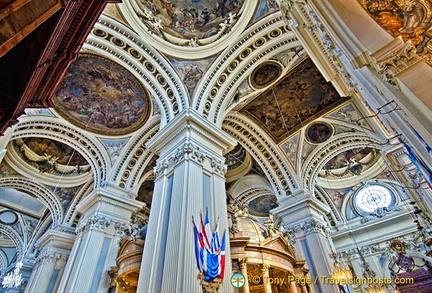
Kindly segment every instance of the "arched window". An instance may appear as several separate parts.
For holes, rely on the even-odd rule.
[[[368,185],[363,188],[359,189],[355,195],[354,202],[358,209],[364,212],[369,213],[374,213],[377,209],[388,208],[392,207],[395,203],[395,197],[392,191],[388,188],[382,185],[376,184]]]

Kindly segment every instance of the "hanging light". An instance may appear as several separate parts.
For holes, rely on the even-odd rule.
[[[353,276],[351,270],[348,268],[341,262],[337,260],[337,254],[332,252],[331,256],[334,260],[333,268],[331,274],[331,278],[337,282],[339,283],[346,284],[348,280],[352,279]]]
[[[22,276],[20,273],[20,269],[21,269],[23,265],[22,261],[20,261],[16,263],[14,271],[9,273],[8,275],[4,277],[3,282],[2,281],[3,288],[12,288],[17,287],[21,285],[23,280]]]
[[[382,285],[376,284],[373,284],[369,285],[369,286],[365,288],[367,293],[386,293],[386,290],[384,286]]]

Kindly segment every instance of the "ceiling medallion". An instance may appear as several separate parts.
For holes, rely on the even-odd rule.
[[[270,61],[259,65],[253,72],[250,76],[250,83],[254,88],[259,89],[266,87],[270,85],[274,82],[281,76],[282,72],[282,67],[279,63]]]
[[[254,14],[259,0],[229,0],[225,1],[213,0],[180,0],[175,2],[167,0],[146,1],[142,0],[125,0],[119,7],[127,22],[143,37],[147,40],[152,39],[151,45],[168,55],[175,57],[187,59],[199,59],[213,55],[231,44],[236,37],[246,28]]]
[[[316,144],[324,142],[329,139],[332,135],[333,131],[332,127],[328,124],[323,122],[312,123],[307,129],[306,132],[306,138],[312,143],[316,143]]]

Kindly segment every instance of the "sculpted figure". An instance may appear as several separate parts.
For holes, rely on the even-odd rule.
[[[413,33],[417,29],[421,29],[426,32],[431,26],[432,16],[432,0],[406,0],[404,8],[404,22],[403,26],[400,30],[401,33]]]

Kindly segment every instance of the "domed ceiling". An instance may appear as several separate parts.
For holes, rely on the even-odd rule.
[[[58,87],[55,95],[53,101],[57,109],[62,116],[71,122],[86,130],[107,135],[123,134],[138,129],[147,120],[150,110],[150,101],[149,96],[137,79],[128,71],[122,67],[104,58],[95,55],[83,54],[72,64]]]
[[[252,19],[260,1],[256,0],[180,0],[176,1],[162,0],[149,1],[145,0],[124,0],[121,11],[127,22],[140,34],[147,39],[152,38],[151,45],[168,55],[180,58],[197,59],[210,56],[224,49],[236,37],[241,33]]]

